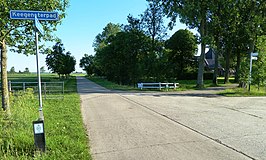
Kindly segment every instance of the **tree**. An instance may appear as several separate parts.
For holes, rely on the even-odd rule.
[[[145,59],[146,61],[147,70],[148,72],[146,73],[147,77],[153,77],[156,79],[160,78],[162,74],[158,71],[160,69],[161,65],[160,60],[158,60],[162,57],[163,53],[163,47],[164,43],[163,41],[167,34],[167,32],[166,34],[167,29],[164,25],[164,19],[163,21],[164,16],[163,9],[161,6],[161,3],[159,3],[155,0],[150,0],[148,6],[148,7],[141,16],[141,23],[142,28],[141,28],[144,32],[145,34],[151,38],[149,46],[150,48],[149,53],[148,51]]]
[[[43,65],[40,69],[40,71],[41,73],[45,73],[45,69]]]
[[[96,68],[94,62],[94,56],[92,55],[84,54],[84,55],[80,61],[79,65],[85,72],[86,70],[87,75],[89,75],[89,76],[95,73],[96,72]]]
[[[101,70],[107,78],[107,79],[115,82],[119,84],[130,84],[136,82],[137,77],[141,73],[138,67],[140,64],[137,58],[140,53],[140,49],[143,44],[143,39],[141,38],[136,34],[131,32],[119,32],[116,36],[112,37],[109,44],[96,54],[96,58],[97,62],[101,67]]]
[[[93,45],[94,49],[96,52],[97,54],[97,51],[103,48],[107,45],[108,45],[108,38],[112,36],[114,36],[119,32],[121,31],[121,26],[118,24],[108,23],[105,28],[104,28],[102,33],[98,34],[95,39]]]
[[[261,49],[260,41],[261,37],[258,37],[266,34],[266,30],[263,26],[265,25],[266,21],[266,15],[265,11],[266,9],[266,5],[265,1],[261,0],[256,0],[252,1],[239,1],[238,4],[239,15],[242,15],[239,17],[240,21],[239,26],[236,28],[240,29],[238,30],[241,34],[237,36],[245,38],[241,41],[245,41],[245,45],[241,48],[245,48],[245,54],[249,54],[257,50],[261,50],[260,47]],[[263,64],[262,59],[265,59],[262,53],[259,58],[258,64]],[[258,46],[256,47],[256,41]],[[265,45],[265,40],[264,43]]]
[[[18,53],[29,54],[34,54],[34,41],[31,40],[35,38],[32,32],[34,29],[33,22],[29,20],[10,20],[9,15],[10,10],[34,10],[55,11],[59,12],[59,17],[64,19],[65,15],[65,11],[68,4],[68,0],[56,0],[34,1],[29,1],[7,0],[2,0],[0,10],[0,42],[1,58],[1,62],[2,94],[2,106],[3,110],[9,112],[9,101],[7,79],[7,69],[6,71],[7,63],[7,46],[13,51]],[[45,31],[45,35],[43,36],[40,35],[40,38],[44,40],[52,40],[55,38],[50,35],[52,31],[56,30],[56,26],[61,22],[59,21],[46,21],[41,23],[43,24]]]
[[[235,3],[231,1],[227,0],[216,0],[218,1],[209,2],[212,3],[212,8],[210,8],[209,13],[209,24],[207,29],[208,35],[211,40],[210,42],[209,40],[209,45],[214,51],[215,57],[215,63],[213,79],[213,83],[214,85],[218,85],[217,77],[218,73],[218,62],[219,56],[223,54],[224,52],[226,70],[225,77],[225,82],[227,82],[229,76],[230,58],[231,56],[232,58],[233,46],[235,45],[231,45],[235,42],[235,36],[236,38],[235,31],[236,22],[235,20],[238,15],[237,13],[236,15]]]
[[[53,51],[47,55],[46,59],[46,63],[48,67],[48,69],[52,71],[53,73],[57,73],[61,78],[61,75],[65,75],[66,77],[70,76],[68,75],[74,71],[75,71],[75,67],[76,61],[74,57],[73,56],[72,57],[70,52],[64,53],[65,50],[62,43],[60,41],[53,46]]]
[[[27,74],[30,73],[29,68],[26,67],[23,73]]]
[[[265,24],[265,15],[264,11],[266,7],[265,3],[261,0],[251,1],[238,1],[222,0],[213,1],[212,9],[210,11],[210,20],[211,26],[208,31],[211,36],[213,37],[218,51],[225,50],[224,55],[226,64],[225,83],[229,82],[229,71],[233,58],[237,57],[236,72],[236,81],[238,81],[241,61],[244,54],[240,53],[248,53],[253,52],[256,39],[259,34],[261,34],[263,24]]]
[[[256,46],[258,49],[258,53],[259,53],[257,61],[253,61],[252,77],[253,83],[257,84],[258,91],[259,90],[261,85],[265,85],[266,81],[266,48],[265,44],[266,42],[266,37],[265,35],[263,36],[259,36],[257,40]]]
[[[213,8],[212,7],[212,12],[210,20],[210,24],[208,28],[208,32],[212,38],[213,41],[209,44],[210,46],[210,48],[212,48],[214,52],[214,56],[215,61],[214,68],[213,80],[213,84],[217,86],[218,85],[218,81],[217,76],[218,78],[218,72],[219,58],[222,53],[222,39],[223,37],[221,33],[223,28],[222,27],[222,20],[226,19],[227,18],[220,19],[223,12],[222,11],[223,2],[222,0],[218,0],[214,2],[215,4]]]
[[[180,21],[184,23],[190,27],[191,28],[196,28],[200,34],[201,46],[201,54],[199,60],[198,74],[197,81],[197,87],[202,88],[204,85],[203,81],[204,65],[205,50],[207,42],[208,42],[207,30],[208,22],[210,14],[210,10],[212,3],[209,2],[209,0],[201,0],[197,1],[185,0],[157,0],[157,1],[162,3],[162,7],[164,7],[164,11],[167,16],[171,18],[170,26],[174,25],[178,16],[180,17]]]
[[[60,74],[62,74],[66,76],[67,77],[69,77],[70,74],[75,71],[75,69],[76,61],[74,56],[73,55],[72,57],[70,52],[66,52],[68,53],[64,54],[63,59],[63,66],[61,72],[60,70]]]
[[[161,3],[159,3],[155,0],[149,0],[149,7],[147,8],[142,16],[142,21],[146,35],[148,35],[151,37],[152,41],[152,50],[156,49],[155,48],[155,40],[161,40],[165,37],[167,28],[164,25],[163,16],[164,18],[163,8],[161,7]]]
[[[174,69],[173,73],[178,73],[177,78],[183,78],[184,74],[185,71],[188,66],[190,66],[193,59],[197,50],[197,40],[196,38],[191,31],[181,29],[174,33],[169,40],[166,41],[166,45],[165,45],[167,49],[170,49],[168,64],[169,62],[171,65],[172,66],[168,68],[172,68]]]
[[[12,66],[9,72],[11,74],[12,74],[16,73],[15,68],[16,67]]]
[[[48,66],[48,70],[50,70],[54,73],[58,73],[60,77],[60,71],[62,70],[63,64],[63,54],[64,56],[63,52],[64,52],[63,44],[59,42],[57,42],[53,47],[53,51],[50,52],[46,57],[46,65]]]
[[[130,31],[134,30],[143,31],[144,29],[143,20],[138,18],[133,17],[130,13],[127,17],[128,24],[124,25],[122,25],[125,32],[126,31]]]
[[[101,63],[101,57],[102,51],[109,43],[110,37],[112,37],[116,35],[117,33],[121,31],[121,26],[118,24],[108,23],[103,29],[102,33],[100,33],[96,36],[93,45],[95,53],[96,51],[95,58],[95,66],[98,72],[103,72],[103,69]],[[98,73],[101,74],[103,73]]]
[[[144,64],[144,59],[148,56],[146,56],[150,48],[147,42],[150,38],[143,33],[140,29],[140,23],[138,19],[129,16],[128,18],[129,24],[124,25],[124,30],[117,33],[109,36],[104,42],[104,47],[97,49],[94,61],[96,68],[100,70],[104,76],[106,76],[108,80],[121,84],[135,84],[139,78],[143,75],[145,65]]]

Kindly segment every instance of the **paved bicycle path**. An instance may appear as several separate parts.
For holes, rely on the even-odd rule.
[[[129,100],[119,94],[106,89],[82,77],[77,77],[77,83],[78,89],[81,99],[81,106],[83,121],[86,127],[89,136],[91,153],[95,160],[167,160],[202,159],[206,160],[211,159],[229,159],[236,160],[249,159],[248,157],[217,142],[203,135],[191,130],[186,127],[174,122],[168,118],[155,113],[139,104]]]

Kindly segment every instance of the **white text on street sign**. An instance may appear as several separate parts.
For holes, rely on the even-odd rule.
[[[35,19],[35,15],[36,15],[38,20],[46,20],[55,21],[59,20],[58,13],[56,12],[39,11],[22,10],[10,10],[10,18],[13,19],[29,20],[33,20]]]

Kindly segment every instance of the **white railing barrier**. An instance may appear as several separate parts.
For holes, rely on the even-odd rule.
[[[172,89],[176,89],[179,85],[179,83],[164,83],[158,82],[160,83],[137,83],[138,88],[142,89],[140,90],[145,89],[159,89],[161,90],[163,88],[167,89],[171,88]]]

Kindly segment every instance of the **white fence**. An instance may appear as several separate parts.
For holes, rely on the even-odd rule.
[[[42,82],[41,85],[42,94],[43,98],[48,99],[54,99],[63,98],[64,96],[64,82]],[[9,89],[9,91],[15,93],[19,91],[23,91],[24,92],[29,88],[33,89],[34,93],[38,93],[38,82],[13,82],[9,81],[8,85]]]
[[[171,88],[172,89],[176,89],[179,85],[179,83],[164,83],[158,82],[160,83],[139,83],[137,84],[138,88],[143,89],[147,88],[148,89],[160,89],[160,90],[164,88],[167,89]]]

